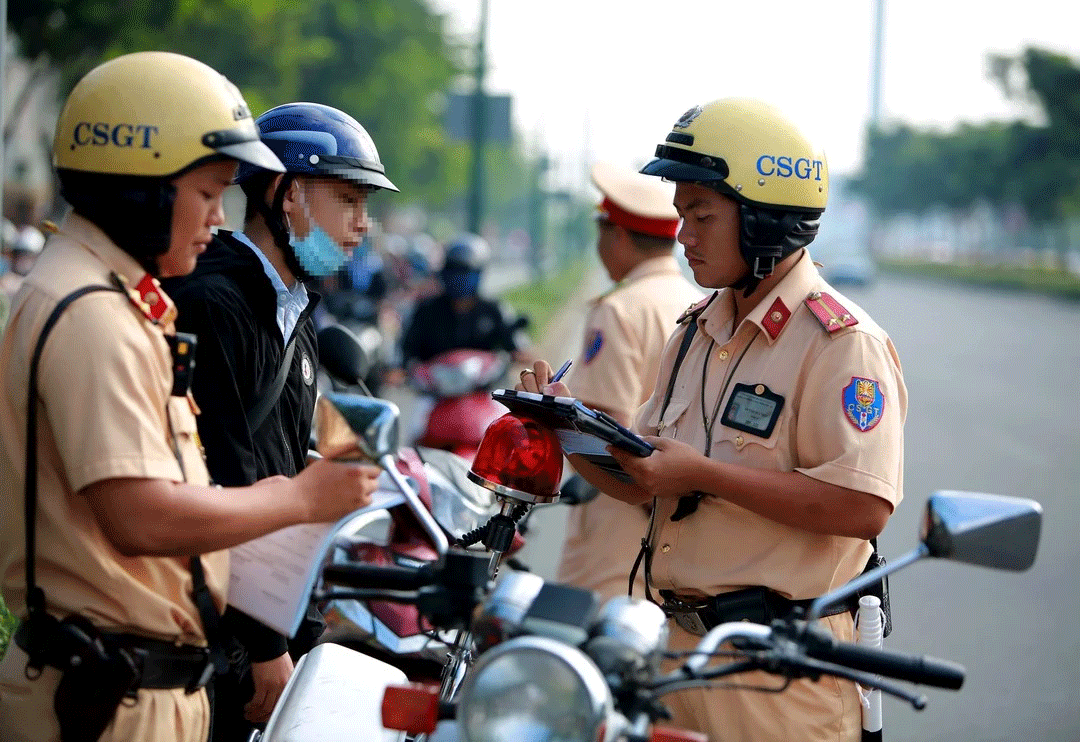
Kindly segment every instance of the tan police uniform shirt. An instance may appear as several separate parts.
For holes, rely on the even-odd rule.
[[[629,421],[655,385],[662,350],[682,310],[702,298],[703,292],[684,277],[674,257],[667,255],[646,260],[632,269],[616,287],[594,300],[586,324],[584,346],[570,373],[568,385],[574,395],[585,403],[616,412]],[[628,578],[647,526],[646,509],[602,495],[571,510],[557,581],[597,591],[603,599],[627,594]],[[640,598],[644,593],[641,571],[634,594]]]
[[[907,399],[899,358],[887,334],[864,312],[825,283],[805,250],[800,260],[733,332],[734,302],[731,290],[721,290],[696,319],[699,328],[680,368],[670,404],[661,420],[663,397],[683,332],[676,332],[665,347],[656,391],[638,413],[636,431],[675,438],[704,451],[706,439],[705,419],[710,419],[718,396],[724,394],[713,428],[710,458],[754,468],[793,472],[879,497],[896,506],[902,498],[902,435]],[[670,520],[679,498],[658,499],[653,533],[652,585],[685,596],[705,596],[762,584],[791,599],[813,598],[845,583],[861,573],[872,547],[860,539],[816,534],[772,521],[714,496],[706,496],[696,512],[679,521]],[[801,681],[781,695],[724,690],[691,692],[699,701],[682,703],[680,719],[691,721],[715,740],[788,739],[856,739],[861,711],[852,683],[824,679],[821,683]],[[765,437],[724,425],[721,420],[738,383],[765,389],[784,398],[772,435]],[[822,293],[841,307],[829,333],[805,301]],[[824,620],[844,640],[851,637],[851,616],[843,614]],[[673,646],[688,650],[698,641],[670,622]]]
[[[172,331],[171,320],[156,326],[120,292],[95,292],[79,298],[65,310],[49,336],[39,365],[37,575],[51,612],[59,616],[78,611],[101,628],[192,644],[206,644],[199,614],[191,598],[192,580],[187,557],[124,557],[108,542],[80,491],[88,485],[111,478],[148,478],[207,485],[208,477],[197,439],[195,416],[187,398],[170,396],[172,385],[171,355],[164,334]],[[27,385],[30,359],[45,320],[61,298],[83,285],[112,285],[110,271],[138,282],[146,272],[90,222],[74,214],[48,244],[17,297],[0,352],[0,514],[0,573],[5,601],[16,616],[25,612],[23,495]],[[201,740],[207,735],[208,713],[205,693],[188,695],[178,690],[140,691],[137,704],[122,705],[102,739]],[[57,735],[51,701],[59,673],[49,667],[37,682],[24,677],[25,655],[12,643],[0,669],[0,740],[53,740]],[[207,583],[220,610],[224,604],[229,558],[224,551],[202,556]],[[157,302],[172,302],[160,291]]]

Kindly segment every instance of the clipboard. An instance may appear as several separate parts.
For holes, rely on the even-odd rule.
[[[631,482],[631,478],[605,449],[610,444],[640,457],[649,456],[655,447],[605,413],[588,407],[575,398],[551,396],[516,390],[498,389],[492,392],[492,398],[505,406],[512,412],[527,415],[555,431],[565,455],[578,454],[620,481]]]

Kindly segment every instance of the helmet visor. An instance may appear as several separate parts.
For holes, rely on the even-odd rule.
[[[682,148],[662,144],[657,146],[654,160],[647,164],[640,172],[649,175],[656,175],[677,182],[688,181],[710,183],[722,182],[729,176],[729,169],[725,160],[719,157],[706,155]]]
[[[323,155],[319,159],[316,169],[326,175],[337,178],[349,180],[361,185],[398,192],[399,190],[384,174],[384,169],[380,164],[356,158],[339,156]]]
[[[285,168],[279,157],[265,144],[259,139],[257,134],[253,137],[248,136],[245,132],[236,130],[223,130],[206,133],[202,139],[203,144],[218,153],[257,167],[275,172],[285,172]]]

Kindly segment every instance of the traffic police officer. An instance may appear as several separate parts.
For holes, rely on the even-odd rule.
[[[603,197],[599,205],[597,249],[601,262],[615,287],[590,302],[582,351],[571,371],[569,384],[583,403],[607,413],[629,427],[638,408],[651,394],[657,377],[661,352],[683,308],[701,299],[703,293],[684,277],[672,253],[679,220],[672,203],[673,188],[655,179],[607,162],[597,162],[591,170],[592,181]],[[627,594],[628,578],[648,522],[647,509],[601,495],[571,510],[567,533],[557,580],[596,591],[603,599]],[[634,595],[642,596],[644,587],[640,578]]]
[[[58,120],[53,156],[63,194],[74,211],[50,239],[16,299],[0,355],[0,574],[5,602],[23,620],[0,665],[0,740],[148,740],[200,742],[208,737],[209,711],[204,687],[213,669],[224,669],[213,629],[227,590],[228,547],[295,523],[333,521],[369,502],[378,470],[322,461],[293,479],[277,478],[225,492],[210,486],[196,431],[196,408],[188,391],[193,339],[174,334],[175,307],[156,279],[189,273],[223,217],[221,197],[240,160],[279,170],[282,164],[262,143],[240,92],[219,73],[191,58],[161,51],[120,56],[92,70],[74,87]],[[34,516],[24,520],[24,498]]]
[[[814,238],[829,192],[825,157],[779,110],[755,100],[731,98],[691,108],[676,123],[643,172],[676,182],[675,205],[683,221],[679,237],[698,284],[720,290],[688,311],[664,350],[656,390],[638,413],[634,428],[657,448],[645,459],[612,451],[636,483],[625,486],[574,456],[571,463],[601,489],[630,503],[655,502],[645,563],[672,621],[671,649],[689,651],[712,624],[743,618],[766,621],[851,580],[862,571],[872,552],[871,544],[902,497],[902,435],[907,394],[897,354],[887,334],[863,311],[824,282],[805,248]],[[783,693],[766,693],[745,688],[694,689],[667,698],[677,724],[701,730],[712,740],[857,740],[860,735],[860,703],[854,683],[825,678],[794,681]],[[550,366],[539,361],[523,388],[568,394],[563,384],[549,385]],[[821,620],[841,640],[852,640],[852,616],[844,610]],[[756,672],[737,677],[738,684],[775,687],[777,680]]]

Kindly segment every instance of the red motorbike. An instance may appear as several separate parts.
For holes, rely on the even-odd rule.
[[[472,349],[455,349],[438,355],[413,367],[410,376],[410,384],[423,400],[420,414],[430,408],[423,426],[418,425],[417,445],[450,451],[470,461],[474,458],[487,427],[508,410],[493,399],[489,393],[503,382],[511,363],[511,357],[504,352],[495,352]]]

